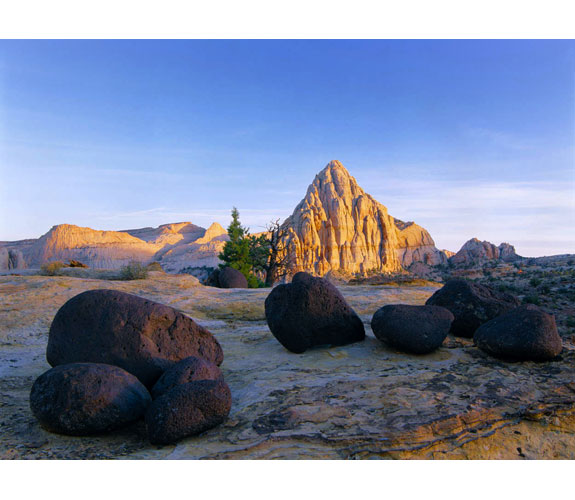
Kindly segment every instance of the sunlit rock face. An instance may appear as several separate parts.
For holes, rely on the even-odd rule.
[[[50,231],[38,239],[6,243],[0,248],[0,270],[39,267],[45,262],[77,260],[93,268],[108,269],[116,269],[134,260],[146,263],[158,260],[166,271],[176,272],[185,267],[216,267],[219,262],[218,256],[228,238],[225,229],[218,223],[212,224],[207,230],[189,222],[162,225],[156,228],[151,227],[121,231],[103,231],[67,224],[54,226]]]
[[[283,224],[288,230],[286,243],[294,265],[294,272],[303,271],[322,276],[331,271],[339,271],[355,274],[363,274],[369,272],[396,272],[416,261],[421,261],[434,265],[447,261],[445,255],[435,248],[434,242],[427,231],[412,222],[405,223],[390,216],[386,208],[363,190],[340,162],[332,161],[316,176],[305,197],[296,207],[293,213]]]
[[[458,252],[450,258],[450,262],[455,265],[470,266],[480,264],[487,261],[496,260],[500,260],[506,262],[512,262],[522,258],[517,255],[513,246],[507,243],[502,243],[498,246],[486,241],[480,241],[476,237],[466,242]]]
[[[397,230],[399,248],[396,248],[402,267],[407,268],[412,264],[416,262],[420,262],[432,266],[447,264],[448,257],[445,251],[438,250],[435,246],[435,242],[431,237],[428,231],[413,222],[404,222],[394,218],[395,225]]]

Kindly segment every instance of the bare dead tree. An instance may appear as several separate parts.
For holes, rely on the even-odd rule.
[[[266,286],[271,286],[282,278],[289,274],[293,266],[293,257],[288,251],[286,242],[287,240],[288,229],[280,224],[280,220],[276,219],[268,224],[266,228],[268,235],[269,254],[265,268],[266,272],[266,277],[265,282]]]

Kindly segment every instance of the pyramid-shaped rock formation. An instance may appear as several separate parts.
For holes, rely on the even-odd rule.
[[[434,241],[426,230],[412,222],[404,222],[390,216],[386,208],[363,190],[340,162],[332,160],[316,177],[308,189],[305,197],[296,207],[293,213],[282,225],[287,229],[286,247],[292,258],[294,272],[303,271],[322,276],[331,271],[355,274],[396,272],[416,261],[434,265],[446,262],[447,257],[435,247]]]

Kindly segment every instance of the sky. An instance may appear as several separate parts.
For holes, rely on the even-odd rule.
[[[383,204],[395,218],[415,221],[429,231],[438,247],[456,251],[470,238],[514,244],[519,255],[536,256],[575,252],[575,41],[341,40],[144,40],[0,40],[0,241],[39,237],[56,224],[66,223],[106,230],[127,229],[187,220],[207,228],[214,220],[227,227],[232,207],[238,207],[242,223],[256,233],[272,220],[289,216],[316,175],[331,160],[340,160],[363,188]]]

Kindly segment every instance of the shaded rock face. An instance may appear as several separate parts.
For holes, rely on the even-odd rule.
[[[444,258],[436,248],[427,231],[413,223],[405,223],[390,216],[387,209],[363,190],[340,162],[332,161],[316,176],[305,197],[296,207],[293,213],[282,225],[289,231],[284,241],[293,263],[294,272],[303,271],[322,276],[331,271],[341,271],[345,273],[394,272],[418,259],[423,259],[433,263],[441,263]]]
[[[192,356],[181,361],[165,372],[163,374],[153,387],[151,393],[153,398],[156,399],[177,386],[191,382],[201,380],[223,380],[223,375],[218,366],[204,359]]]
[[[5,248],[1,247],[0,250],[0,270],[13,270],[26,268],[26,264],[22,252],[19,250]]]
[[[451,333],[457,336],[471,338],[480,325],[520,305],[520,301],[512,295],[497,291],[487,286],[460,279],[450,280],[426,301],[426,305],[432,305],[444,307],[453,313],[455,318],[451,327]]]
[[[229,267],[225,267],[222,269],[220,269],[218,276],[218,286],[221,288],[248,288],[248,283],[246,277],[239,271],[233,268]]]
[[[562,350],[562,341],[558,333],[554,316],[546,313],[534,305],[523,305],[487,322],[478,328],[474,336],[474,341],[478,347],[489,354],[498,357],[522,360],[544,361],[552,359],[559,355]]]
[[[492,260],[500,260],[506,262],[512,262],[522,258],[517,255],[513,246],[507,243],[501,243],[498,247],[487,241],[481,241],[476,238],[473,238],[465,243],[459,251],[449,259],[451,264],[465,266],[471,266],[480,264]]]
[[[179,361],[190,356],[202,357],[218,365],[223,361],[223,353],[219,344],[209,331],[197,324],[190,318],[170,307],[126,293],[112,290],[92,290],[77,295],[64,304],[57,313],[50,328],[47,350],[47,359],[51,366],[77,362],[107,363],[120,367],[133,374],[149,387],[169,368]]]
[[[429,353],[441,346],[449,331],[454,318],[453,314],[445,308],[437,306],[418,306],[400,304],[384,306],[376,311],[372,319],[371,326],[376,337],[383,342],[399,350],[419,354]]]
[[[145,416],[149,439],[152,444],[167,444],[174,443],[185,437],[196,435],[223,423],[231,410],[231,393],[229,388],[223,380],[202,380],[180,385],[165,393],[153,402],[148,409]]]
[[[347,303],[337,288],[325,279],[314,277],[307,273],[300,272],[294,276],[291,284],[279,285],[275,287],[265,300],[265,314],[268,325],[272,333],[285,348],[295,353],[302,353],[311,347],[322,345],[343,345],[363,340],[366,336],[362,321]]]
[[[135,376],[118,367],[104,364],[84,363],[75,363],[58,366],[47,371],[35,381],[30,394],[30,406],[34,415],[45,429],[56,433],[72,435],[87,435],[117,428],[136,420],[143,416],[152,400],[146,388]]]

